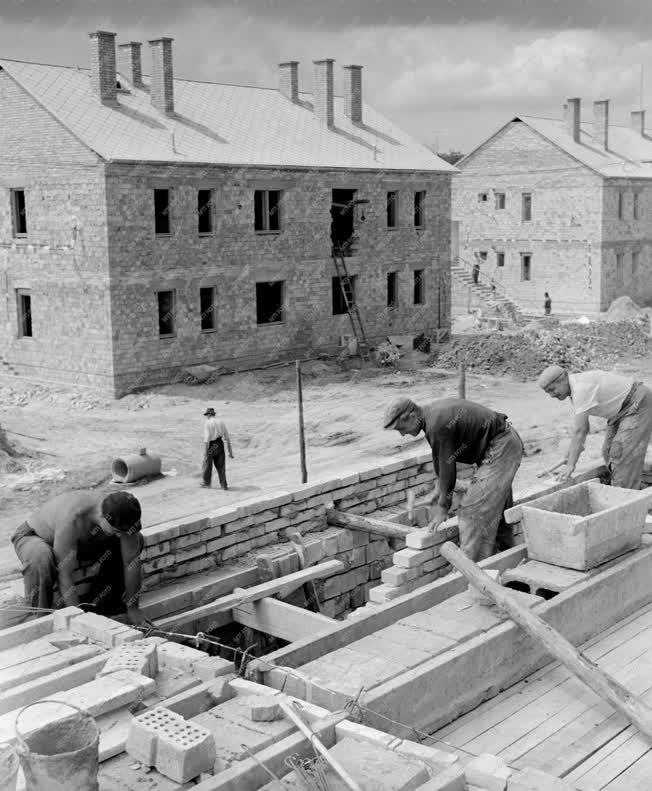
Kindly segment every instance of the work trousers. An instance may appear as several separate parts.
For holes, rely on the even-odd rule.
[[[605,463],[610,470],[610,485],[630,489],[640,489],[647,449],[652,435],[652,390],[641,383],[635,383],[625,400],[618,414],[608,421],[602,452]]]
[[[211,484],[213,464],[217,472],[221,488],[226,489],[228,488],[225,469],[225,453],[223,439],[217,438],[209,443],[204,455],[202,473],[203,483],[209,487]]]
[[[91,588],[79,596],[81,608],[107,617],[126,612],[123,562],[119,537],[112,536],[97,542],[91,554],[79,558],[80,563],[92,563],[83,570]],[[23,572],[26,606],[51,609],[64,605],[60,591],[55,596],[55,590],[58,586],[58,576],[53,547],[33,532],[27,523],[23,523],[16,531],[11,539],[15,550],[23,568]]]
[[[463,495],[458,513],[458,525],[461,548],[470,559],[477,562],[514,546],[513,529],[504,520],[504,511],[513,505],[512,483],[521,463],[523,452],[523,444],[518,433],[509,425],[505,431],[493,439],[475,473],[467,490]]]

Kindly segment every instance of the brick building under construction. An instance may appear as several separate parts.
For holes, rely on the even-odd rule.
[[[355,300],[370,343],[389,334],[415,334],[449,326],[451,177],[456,170],[362,102],[361,66],[344,66],[343,97],[334,95],[334,61],[314,61],[314,94],[299,92],[297,62],[280,64],[278,90],[174,79],[171,38],[151,40],[151,78],[142,77],[140,42],[116,45],[113,32],[90,33],[90,70],[0,59],[0,256],[3,292],[0,344],[1,369],[39,379],[88,385],[117,396],[139,386],[170,381],[186,366],[200,363],[243,366],[334,348],[351,332],[346,302],[332,256],[333,247],[344,254]]]

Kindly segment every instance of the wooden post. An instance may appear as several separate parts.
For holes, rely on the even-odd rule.
[[[301,464],[301,473],[302,483],[307,483],[307,478],[306,454],[305,445],[304,418],[303,411],[302,383],[301,370],[301,365],[300,360],[296,360],[296,377],[298,405],[299,431],[300,456]]]
[[[458,397],[462,399],[466,399],[466,366],[464,360],[460,360],[459,365]]]
[[[494,581],[456,546],[450,542],[445,542],[440,549],[441,555],[453,565],[476,589],[490,598],[547,651],[567,667],[571,672],[633,723],[646,736],[652,740],[652,709],[636,698],[616,680],[587,659],[565,638],[537,615],[514,598],[511,591]]]

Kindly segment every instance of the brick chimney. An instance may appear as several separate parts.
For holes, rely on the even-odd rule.
[[[116,89],[117,80],[116,65],[115,33],[98,30],[89,34],[91,50],[91,66],[90,71],[91,85],[94,92],[103,103],[115,103],[117,94]]]
[[[646,135],[645,134],[645,110],[639,110],[635,111],[632,111],[630,115],[630,128],[642,136]]]
[[[334,100],[333,59],[325,59],[323,60],[313,61],[314,67],[314,86],[313,90],[314,112],[317,117],[330,128],[334,123]]]
[[[580,122],[581,118],[580,113],[581,98],[569,98],[564,106],[567,131],[575,142],[579,142],[580,138]]]
[[[593,102],[593,136],[595,141],[600,148],[606,150],[608,149],[609,119],[609,100],[601,100]]]
[[[149,41],[152,57],[152,71],[150,89],[151,104],[161,113],[167,115],[174,113],[173,74],[172,51],[173,38],[163,37],[159,39]]]
[[[344,96],[344,113],[354,124],[362,124],[362,66],[358,65],[348,65],[343,67],[346,73],[345,77]]]
[[[118,56],[119,72],[133,87],[143,87],[142,79],[141,42],[132,42],[120,44],[118,48]]]
[[[278,64],[279,90],[280,93],[294,103],[299,103],[299,84],[298,73],[299,61],[289,61]]]

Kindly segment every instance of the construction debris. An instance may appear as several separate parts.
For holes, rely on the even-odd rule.
[[[556,328],[546,329],[536,326],[528,326],[516,332],[497,332],[455,337],[432,361],[437,368],[457,369],[460,359],[464,359],[468,369],[481,373],[490,373],[497,376],[509,375],[520,381],[529,381],[537,377],[544,368],[551,364],[558,364],[573,371],[581,371],[593,367],[605,368],[621,359],[625,348],[632,357],[642,357],[652,351],[652,341],[643,326],[637,322],[627,321],[594,322],[587,325],[577,324],[568,324]]]

